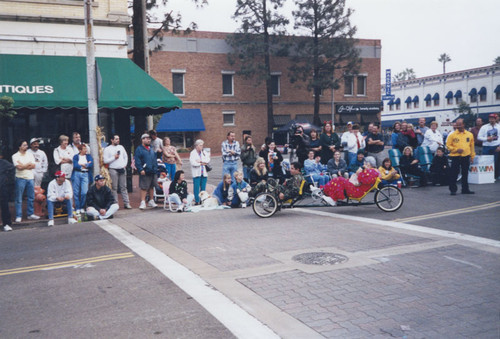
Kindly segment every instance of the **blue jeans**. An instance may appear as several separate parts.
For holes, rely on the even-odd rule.
[[[49,200],[47,200],[48,218],[49,220],[53,220],[54,212],[54,204],[57,202],[53,202]],[[67,203],[66,204],[68,215],[68,217],[71,217],[73,213],[72,210],[72,199],[65,199],[63,203]]]
[[[326,175],[312,174],[312,179],[313,181],[318,183],[318,187],[326,185],[329,181],[329,176]],[[306,175],[305,177],[308,183],[312,183],[311,180],[311,175]]]
[[[249,167],[243,166],[243,172],[244,180],[248,183],[250,183],[250,173],[252,169],[252,167]]]
[[[173,164],[164,163],[167,171],[168,175],[173,182],[176,171],[176,165],[175,163]]]
[[[171,201],[179,206],[183,203],[180,198],[178,194],[174,193],[170,195],[169,196],[169,197]],[[191,205],[193,200],[194,200],[194,195],[189,193],[186,199],[187,201],[186,205],[189,206]]]
[[[207,177],[201,176],[197,177],[194,177],[193,180],[193,189],[196,203],[199,203],[200,201],[199,193],[202,191],[204,191],[206,189]]]
[[[223,177],[224,175],[224,174],[228,173],[231,175],[231,179],[233,183],[234,181],[234,172],[238,170],[238,166],[237,161],[225,161],[223,162],[222,173]]]
[[[34,214],[34,200],[35,196],[34,191],[34,179],[24,179],[16,177],[15,190],[15,202],[16,218],[22,218],[22,204],[23,194],[26,188],[27,194],[27,216],[30,216]]]
[[[85,204],[86,200],[86,195],[88,191],[88,183],[89,177],[88,172],[84,172],[74,171],[72,177],[72,182],[73,192],[75,203],[75,210],[84,209]]]
[[[349,152],[348,155],[348,161],[347,165],[349,166],[352,162],[353,160],[354,162],[357,158],[357,153],[355,153]]]

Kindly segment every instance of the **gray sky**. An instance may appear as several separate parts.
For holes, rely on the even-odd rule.
[[[385,69],[390,68],[393,74],[407,68],[413,68],[418,77],[442,73],[442,64],[437,61],[441,53],[448,53],[453,61],[446,64],[446,72],[491,65],[496,57],[500,55],[500,0],[346,0],[347,6],[356,10],[350,22],[358,27],[357,38],[380,39],[382,43],[382,83],[384,79]],[[182,13],[184,25],[194,20],[198,25],[198,30],[203,31],[234,32],[239,25],[231,17],[234,12],[236,0],[209,0],[209,6],[199,9],[189,0],[169,0],[168,5],[169,10]],[[288,0],[282,12],[291,18],[291,11],[295,8],[293,0]]]

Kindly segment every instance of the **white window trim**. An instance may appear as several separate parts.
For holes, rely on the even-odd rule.
[[[171,69],[171,73],[186,73],[186,69]]]
[[[228,110],[226,111],[222,111],[223,116],[226,115],[232,115],[233,117],[233,123],[224,123],[224,118],[223,121],[223,126],[235,126],[235,118],[236,112],[233,110]]]
[[[221,73],[222,77],[224,75],[231,75],[231,87],[232,93],[230,94],[222,94],[223,97],[233,97],[235,96],[234,81],[234,76],[235,72],[233,71],[222,71]]]
[[[171,71],[172,73],[172,77],[173,79],[173,74],[182,74],[182,84],[183,88],[182,90],[182,94],[177,93],[173,93],[173,87],[172,90],[172,94],[179,97],[183,97],[186,95],[185,84],[185,76],[186,70],[176,70],[172,69]]]
[[[348,77],[351,77],[352,78],[351,85],[351,94],[346,94],[345,91],[345,87],[344,90],[344,97],[353,97],[354,95],[354,75],[348,75],[344,77],[344,79]],[[345,85],[345,79],[344,81],[344,87]]]
[[[356,96],[359,97],[366,97],[367,95],[367,74],[359,74],[357,75],[356,76]],[[359,94],[357,93],[358,87],[358,82],[360,77],[363,77],[364,79],[364,87],[365,93],[363,94]]]

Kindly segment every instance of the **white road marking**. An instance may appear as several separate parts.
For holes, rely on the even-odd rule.
[[[151,264],[180,288],[192,297],[203,307],[233,333],[238,338],[258,339],[267,338],[279,338],[279,336],[268,327],[252,316],[221,293],[213,288],[199,276],[178,263],[162,252],[127,232],[118,226],[113,224],[107,220],[94,222]]]
[[[480,244],[500,248],[500,241],[479,237],[456,232],[442,230],[399,222],[360,217],[338,214],[302,208],[295,208],[290,210],[293,211],[312,214],[335,218],[356,221],[401,229],[425,233],[450,238],[469,241]]]
[[[483,268],[479,265],[462,260],[447,256],[443,256],[447,259],[467,265],[468,265],[481,269]]]

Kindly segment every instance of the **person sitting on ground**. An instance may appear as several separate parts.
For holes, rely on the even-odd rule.
[[[408,175],[412,175],[420,177],[420,182],[419,187],[423,187],[427,185],[427,176],[425,172],[421,170],[418,164],[418,160],[413,157],[413,152],[412,147],[408,146],[404,148],[403,153],[400,160],[400,166],[403,177],[407,183],[408,181]]]
[[[340,151],[335,151],[334,154],[333,158],[328,161],[327,166],[327,170],[331,175],[333,177],[343,176],[347,178],[348,178],[347,165],[346,161],[341,158],[341,154]]]
[[[359,150],[357,154],[357,157],[349,164],[348,169],[349,177],[356,173],[359,168],[363,166],[365,161],[364,152],[361,150]]]
[[[435,156],[432,161],[430,168],[430,173],[431,181],[433,185],[447,186],[449,178],[450,172],[449,162],[447,158],[444,153],[444,148],[440,147],[436,150]]]
[[[267,187],[267,182],[269,178],[267,169],[265,161],[262,157],[258,157],[255,163],[253,168],[250,173],[250,182],[251,190],[249,194],[250,197],[255,197],[259,193],[265,191]]]
[[[381,182],[384,185],[395,185],[400,178],[400,174],[393,168],[391,159],[386,157],[383,161],[382,166],[379,167]]]
[[[174,179],[171,183],[168,189],[171,202],[175,203],[178,206],[177,211],[178,212],[186,211],[185,210],[190,207],[194,199],[194,195],[188,193],[188,188],[187,183],[185,180],[185,174],[183,170],[179,170],[175,172]]]
[[[290,167],[290,171],[291,177],[285,180],[283,184],[276,187],[277,196],[281,201],[285,201],[294,197],[298,195],[300,191],[300,187],[302,183],[303,179],[301,172],[302,165],[298,162],[293,162]]]
[[[250,186],[243,180],[243,173],[239,171],[235,171],[234,174],[235,180],[232,184],[231,186],[233,191],[233,198],[231,202],[231,206],[232,208],[236,208],[242,206],[242,207],[246,207],[247,199],[243,200],[242,202],[241,196],[243,196],[250,190]]]
[[[231,206],[231,204],[234,194],[234,192],[231,186],[232,181],[231,180],[231,174],[227,173],[226,172],[223,176],[223,180],[220,182],[216,188],[213,193],[213,196],[217,198],[219,202],[220,205]]]
[[[361,198],[368,191],[372,188],[379,176],[379,172],[375,169],[376,161],[374,157],[366,157],[364,160],[364,165],[357,170],[349,179],[342,177],[333,178],[323,189],[323,193],[335,201],[343,200],[347,197],[352,198]]]
[[[55,178],[49,183],[47,191],[47,200],[48,220],[49,218],[48,225],[49,227],[54,226],[54,204],[57,202],[63,203],[66,205],[68,218],[68,224],[73,224],[77,222],[73,216],[72,205],[72,201],[73,195],[72,184],[65,177],[65,173],[61,171],[57,171],[55,174]]]
[[[326,169],[325,165],[321,164],[320,160],[321,160],[320,156],[315,156],[315,152],[311,150],[308,154],[308,158],[304,162],[304,168],[306,176],[307,183],[318,183],[319,187],[323,186],[330,180],[329,176],[324,173]]]
[[[94,180],[95,182],[90,188],[87,194],[87,215],[92,217],[95,219],[107,219],[111,217],[119,208],[118,203],[114,199],[113,193],[110,188],[106,185],[105,178],[100,174],[95,176]]]

